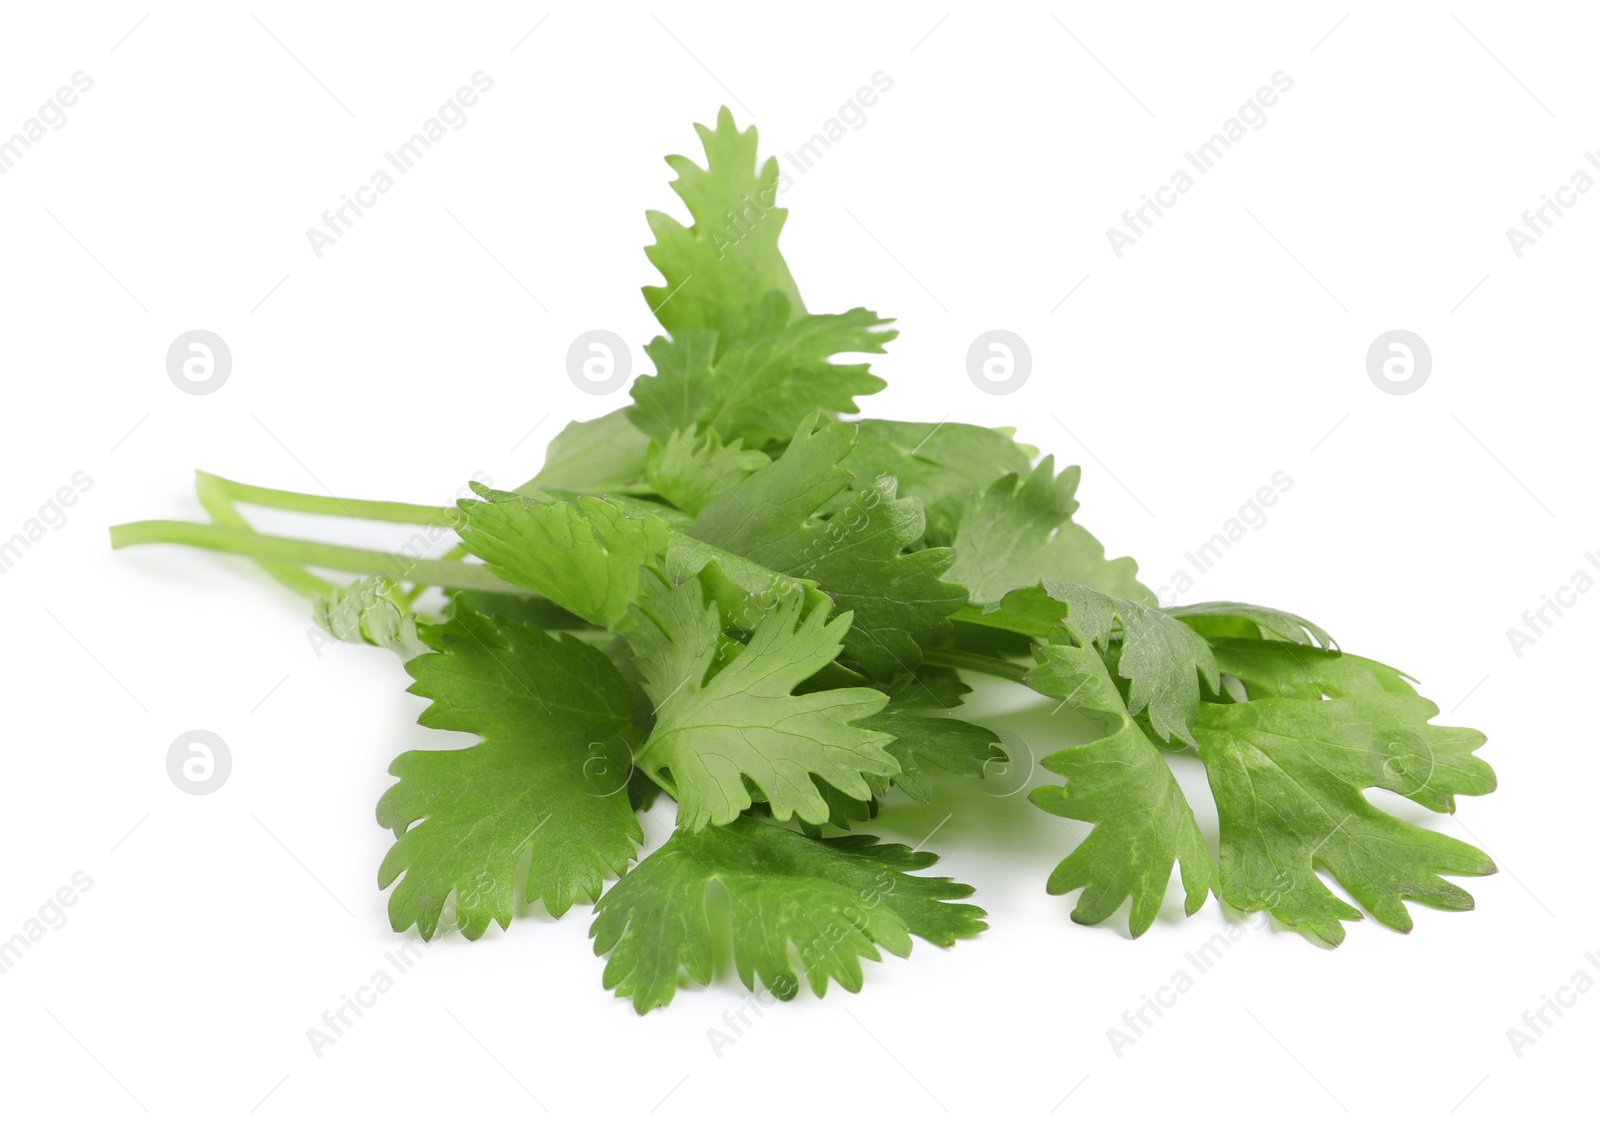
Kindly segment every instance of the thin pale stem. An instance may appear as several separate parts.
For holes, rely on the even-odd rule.
[[[412,558],[401,554],[268,535],[214,524],[156,520],[117,525],[110,529],[113,549],[152,543],[177,544],[244,556],[260,562],[324,568],[358,575],[380,574],[395,580],[469,590],[524,594],[523,589],[497,577],[482,566],[450,560]]]
[[[1025,677],[1031,669],[1000,658],[957,650],[937,648],[923,648],[923,656],[928,663],[947,667],[988,674],[1018,683],[1025,683]]]
[[[229,483],[223,479],[202,472],[197,474],[196,489],[201,505],[218,525],[248,532],[255,530],[238,511],[223,486]],[[283,564],[257,561],[265,573],[292,591],[313,599],[325,596],[336,589],[334,584],[300,567]]]
[[[336,497],[260,487],[233,481],[197,470],[197,488],[203,495],[207,492],[225,497],[232,501],[290,511],[425,526],[439,525],[454,526],[461,518],[460,511],[452,506],[437,506]]]

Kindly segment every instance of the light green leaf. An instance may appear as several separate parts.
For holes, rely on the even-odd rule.
[[[1278,697],[1318,700],[1325,696],[1339,698],[1357,695],[1415,695],[1415,690],[1402,672],[1372,660],[1336,651],[1318,650],[1285,642],[1243,638],[1215,638],[1210,644],[1220,672],[1241,681],[1251,698]]]
[[[649,437],[632,424],[625,409],[620,409],[596,419],[569,422],[548,445],[543,468],[528,482],[514,491],[524,493],[540,490],[594,495],[633,488],[643,481]]]
[[[1166,612],[1208,638],[1263,638],[1302,644],[1317,644],[1324,648],[1337,648],[1333,638],[1320,627],[1299,615],[1244,603],[1230,602],[1211,602],[1188,606],[1169,608]]]
[[[754,801],[743,780],[753,781],[779,821],[794,815],[815,825],[828,821],[829,809],[812,776],[859,800],[872,796],[864,775],[895,774],[899,764],[885,748],[892,736],[855,725],[882,710],[886,696],[869,688],[841,688],[795,696],[795,687],[834,661],[850,622],[848,613],[827,621],[823,608],[802,616],[801,595],[788,593],[756,626],[749,639],[724,666],[717,667],[722,629],[718,607],[707,604],[698,578],[676,585],[645,571],[637,612],[629,634],[645,689],[656,709],[656,724],[637,761],[645,769],[667,775],[680,806],[679,824],[691,831],[731,821]]]
[[[517,904],[514,888],[517,865],[529,856],[525,901],[543,900],[550,913],[560,916],[579,898],[596,898],[607,875],[623,873],[643,837],[626,792],[632,752],[644,739],[630,724],[631,692],[614,666],[597,650],[568,636],[558,640],[533,626],[484,618],[458,598],[452,619],[434,633],[440,650],[418,656],[406,666],[415,680],[409,691],[433,701],[418,720],[424,726],[479,735],[481,741],[464,750],[406,752],[390,768],[398,779],[378,803],[378,821],[398,836],[380,868],[380,888],[399,880],[390,897],[390,919],[397,931],[416,924],[424,938],[432,938],[449,895],[455,894],[455,916],[467,938],[481,937],[491,920],[508,927]]]
[[[1267,910],[1277,919],[1336,945],[1345,937],[1342,923],[1362,916],[1321,882],[1314,869],[1326,869],[1361,907],[1388,925],[1407,932],[1413,926],[1403,899],[1450,911],[1472,909],[1473,897],[1441,874],[1486,875],[1496,867],[1480,849],[1377,810],[1362,793],[1369,787],[1388,789],[1441,813],[1454,811],[1456,794],[1482,795],[1495,789],[1493,770],[1471,753],[1485,741],[1477,731],[1428,725],[1438,708],[1418,695],[1366,694],[1336,699],[1263,698],[1245,703],[1202,705],[1195,730],[1220,819],[1223,899],[1241,910]]]
[[[881,328],[890,322],[861,307],[841,314],[807,314],[794,319],[783,295],[771,293],[751,311],[750,319],[725,326],[720,332],[688,328],[670,338],[658,337],[645,348],[656,367],[656,374],[635,380],[630,419],[658,441],[665,441],[672,433],[706,426],[729,438],[741,438],[753,443],[787,438],[801,421],[818,411],[855,413],[855,397],[873,394],[886,385],[865,363],[835,363],[832,358],[843,353],[881,353],[897,333]]]
[[[854,444],[855,426],[840,422],[819,422],[814,416],[799,427],[782,456],[712,502],[698,516],[689,531],[694,537],[758,561],[795,555],[791,545],[798,529],[816,528],[810,518],[827,501],[843,490],[851,476],[840,464]]]
[[[1029,685],[1043,694],[1066,702],[1069,707],[1104,718],[1107,735],[1087,744],[1055,752],[1042,760],[1043,767],[1066,778],[1066,785],[1042,787],[1029,794],[1032,801],[1047,812],[1094,824],[1092,832],[1055,868],[1046,886],[1051,895],[1084,888],[1071,918],[1078,923],[1095,924],[1109,917],[1123,902],[1131,899],[1129,927],[1135,937],[1145,932],[1157,917],[1175,862],[1179,864],[1186,893],[1185,911],[1193,915],[1217,884],[1216,867],[1187,800],[1154,742],[1133,722],[1102,660],[1092,649],[1048,644],[1039,648],[1039,666],[1027,676]]]
[[[1218,670],[1208,642],[1184,623],[1151,606],[1116,598],[1080,585],[1047,580],[1040,584],[1008,593],[1000,602],[981,611],[965,610],[962,618],[1043,638],[1060,628],[1079,646],[1094,646],[1114,662],[1118,676],[1129,682],[1127,706],[1132,717],[1145,712],[1156,735],[1165,742],[1175,738],[1193,744],[1189,728],[1200,702],[1201,682],[1214,693],[1218,690]]]
[[[875,419],[859,420],[857,444],[842,464],[855,475],[857,487],[868,487],[881,476],[894,476],[902,494],[922,501],[926,520],[926,542],[933,546],[949,546],[954,540],[957,526],[967,505],[988,486],[1007,474],[1026,475],[1038,450],[1012,440],[1010,429],[991,429],[958,422],[914,423]]]
[[[973,889],[945,878],[908,875],[935,862],[936,856],[860,836],[816,840],[766,822],[744,817],[694,836],[680,829],[600,900],[591,932],[597,953],[608,958],[603,981],[642,1013],[669,1003],[677,991],[680,970],[697,983],[708,984],[713,972],[713,921],[708,894],[714,885],[727,892],[721,925],[731,927],[733,962],[747,990],[759,986],[786,1001],[797,995],[801,976],[820,997],[831,979],[852,993],[862,986],[861,959],[879,960],[879,946],[901,957],[910,955],[912,934],[943,947],[986,930],[982,908],[948,901],[967,898]]]
[[[317,599],[313,607],[313,622],[337,640],[369,644],[390,650],[405,661],[429,651],[431,647],[419,636],[417,615],[397,604],[394,598],[399,589],[393,581],[383,576],[369,576]]]
[[[739,438],[725,445],[714,430],[703,430],[697,434],[689,431],[674,432],[663,442],[651,442],[646,465],[647,477],[653,489],[689,516],[697,515],[709,501],[727,491],[752,473],[771,463],[769,457],[760,450],[746,450]]]
[[[473,484],[481,499],[459,502],[466,522],[457,529],[465,545],[497,576],[539,594],[591,623],[613,630],[622,621],[637,590],[639,568],[666,551],[671,533],[667,525],[653,515],[628,517],[616,503],[592,497],[550,503]]]
[[[724,551],[682,533],[673,533],[662,570],[670,582],[679,583],[698,578],[709,598],[719,606],[725,625],[746,631],[753,630],[760,621],[787,596],[799,597],[806,614],[820,609],[826,614],[832,614],[833,602],[812,583],[791,577],[761,566],[731,552]]]
[[[952,715],[970,689],[952,670],[925,665],[915,673],[904,673],[883,688],[889,700],[872,722],[874,728],[896,737],[888,749],[900,763],[901,771],[892,778],[893,784],[918,802],[932,801],[933,782],[920,766],[926,762],[952,774],[970,778],[990,777],[1010,759],[995,732]]]
[[[896,482],[887,478],[860,492],[826,521],[811,516],[846,485],[848,474],[839,464],[852,446],[854,426],[831,422],[812,432],[807,424],[796,434],[783,456],[707,505],[691,527],[691,534],[777,571],[815,583],[841,610],[854,613],[853,627],[845,642],[844,656],[860,664],[874,679],[886,680],[917,667],[922,658],[917,638],[942,623],[963,604],[962,589],[940,578],[952,559],[948,549],[907,550],[922,540],[924,525],[916,500],[896,498]]]
[[[1052,457],[1045,457],[1027,477],[1012,473],[994,483],[966,508],[954,541],[956,557],[947,577],[967,588],[971,604],[982,607],[998,602],[1010,591],[1036,585],[1046,579],[1079,584],[1131,601],[1153,606],[1157,598],[1136,579],[1136,563],[1128,557],[1107,561],[1102,544],[1070,518],[1079,506],[1074,494],[1081,472],[1074,465],[1055,477]]]
[[[749,320],[752,309],[774,290],[787,299],[792,317],[805,312],[797,287],[776,245],[788,211],[775,206],[779,177],[778,161],[771,157],[757,169],[758,140],[755,128],[739,132],[727,107],[720,108],[715,129],[695,126],[707,156],[705,169],[682,155],[665,158],[678,177],[670,184],[689,209],[693,225],[687,228],[665,213],[648,211],[648,224],[657,241],[646,249],[647,258],[663,274],[664,285],[644,287],[644,297],[664,328],[675,335],[690,328],[725,329]]]

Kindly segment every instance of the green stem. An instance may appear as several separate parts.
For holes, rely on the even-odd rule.
[[[674,802],[678,803],[679,799],[674,786],[655,770],[643,767],[637,767],[642,770],[649,779],[667,794]]]
[[[229,480],[203,471],[197,471],[197,490],[234,501],[285,510],[322,515],[341,516],[395,523],[428,526],[442,524],[453,527],[460,518],[460,511],[452,506],[436,506],[325,496],[259,487]]]
[[[391,599],[404,610],[410,611],[415,603],[430,586],[424,582],[415,582],[407,589],[402,590],[398,589],[391,595]],[[469,553],[464,543],[457,543],[436,559],[441,562],[449,562],[467,558]]]
[[[355,574],[382,574],[394,580],[491,592],[524,593],[523,589],[491,574],[484,566],[440,559],[415,559],[399,554],[268,535],[214,524],[152,520],[119,525],[110,528],[113,549],[152,543],[176,544],[246,556],[259,562],[320,567]]]
[[[223,486],[228,483],[224,479],[203,473],[197,473],[196,489],[201,505],[218,525],[248,532],[254,530],[236,508]],[[335,588],[334,584],[302,568],[278,563],[258,562],[263,571],[289,589],[306,597],[316,599],[331,593]]]
[[[552,491],[569,493],[573,495],[592,495],[596,496],[619,495],[633,497],[651,497],[660,495],[656,489],[647,482],[628,483],[609,483],[581,491],[565,490],[549,490],[540,483],[537,475],[508,491],[522,495],[536,495]]]
[[[979,607],[968,605],[956,611],[952,616],[953,620],[964,622],[1019,635],[1033,637],[1042,635],[1029,632],[1027,629],[1015,624],[1007,624],[1003,620],[998,622]]]
[[[927,663],[988,674],[1018,683],[1025,683],[1025,678],[1030,668],[999,658],[957,650],[934,648],[923,648],[923,656]]]

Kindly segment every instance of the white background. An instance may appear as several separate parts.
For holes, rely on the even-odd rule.
[[[0,935],[12,933],[80,869],[94,885],[0,980],[0,1106],[101,1122],[472,1118],[969,1116],[1224,1115],[1484,1121],[1588,1098],[1600,996],[1585,995],[1519,1059],[1506,1035],[1600,948],[1592,875],[1597,594],[1589,594],[1519,657],[1505,633],[1600,550],[1592,493],[1594,254],[1600,193],[1585,197],[1519,259],[1505,236],[1597,147],[1596,20],[1579,5],[1008,6],[768,5],[476,5],[470,10],[265,4],[12,6],[0,25],[0,135],[16,129],[80,69],[94,87],[0,179],[5,397],[0,539],[11,536],[79,469],[94,485],[0,582],[8,614]],[[372,816],[391,758],[408,747],[461,745],[412,725],[420,706],[389,653],[310,643],[306,607],[240,561],[172,548],[108,551],[107,525],[147,517],[199,518],[191,470],[313,492],[444,503],[472,475],[508,486],[529,476],[560,425],[625,403],[582,393],[564,372],[567,345],[592,327],[647,341],[645,208],[679,209],[662,155],[698,152],[691,127],[727,102],[772,153],[797,147],[880,69],[894,86],[786,195],[785,251],[812,310],[868,305],[899,319],[874,415],[1005,425],[1084,470],[1082,521],[1158,586],[1280,469],[1294,485],[1187,598],[1241,598],[1304,612],[1354,650],[1411,671],[1452,722],[1485,729],[1501,792],[1419,820],[1481,843],[1501,865],[1465,916],[1417,908],[1410,937],[1358,922],[1338,952],[1258,925],[1120,1059],[1105,1034],[1230,920],[1214,900],[1185,923],[1175,901],[1137,943],[1124,921],[1079,928],[1043,881],[1085,827],[954,786],[931,808],[891,808],[880,831],[943,853],[937,871],[976,885],[993,927],[978,940],[869,967],[867,988],[773,1008],[718,1058],[706,1035],[744,995],[727,977],[643,1019],[602,990],[583,907],[557,923],[535,910],[479,942],[440,941],[321,1059],[305,1034],[398,949],[374,875],[389,840]],[[469,117],[319,260],[304,234],[479,69],[494,80]],[[1294,81],[1267,118],[1119,260],[1104,234],[1280,69]],[[168,743],[190,728],[214,730],[232,747],[233,775],[210,797],[182,794],[165,773]],[[1000,326],[1029,341],[1035,369],[1014,395],[983,394],[964,370],[973,337]],[[226,338],[234,370],[217,394],[183,394],[165,373],[167,345],[194,327]],[[1434,371],[1418,393],[1386,395],[1367,378],[1367,345],[1394,327],[1427,339]],[[393,547],[407,535],[287,519],[266,526]],[[1039,710],[995,721],[1047,752],[1059,739]],[[989,692],[977,712],[992,716],[1025,699]],[[1203,783],[1190,793],[1214,831]]]

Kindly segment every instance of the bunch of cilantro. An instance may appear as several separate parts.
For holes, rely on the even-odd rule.
[[[1007,678],[1100,721],[1103,736],[1047,755],[1041,765],[1062,779],[1030,793],[1040,810],[1093,825],[1046,883],[1053,895],[1082,889],[1071,918],[1099,924],[1126,903],[1134,936],[1154,922],[1176,865],[1188,914],[1213,896],[1336,945],[1363,911],[1402,931],[1412,926],[1404,900],[1461,911],[1474,901],[1443,875],[1488,875],[1495,867],[1481,850],[1380,811],[1363,792],[1381,787],[1436,812],[1495,788],[1477,731],[1431,725],[1438,709],[1393,668],[1338,650],[1324,630],[1293,614],[1235,602],[1161,608],[1127,558],[1114,559],[1074,520],[1077,477],[1000,431],[967,425],[837,419],[884,385],[866,364],[835,357],[879,353],[895,334],[874,311],[808,312],[776,244],[787,213],[774,206],[779,170],[723,108],[714,130],[698,126],[708,163],[668,157],[693,225],[651,211],[648,255],[664,282],[643,292],[665,331],[645,347],[656,372],[636,380],[629,408],[563,430],[538,475],[513,492],[484,488],[450,508],[291,494],[200,474],[197,488],[210,523],[150,521],[113,528],[114,546],[168,541],[246,555],[315,602],[318,621],[335,636],[395,650],[427,706],[421,724],[479,736],[469,749],[402,753],[376,812],[396,839],[379,872],[393,927],[432,937],[445,919],[473,939],[536,900],[556,916],[594,900],[594,949],[607,958],[603,982],[644,1012],[671,1001],[681,977],[711,980],[714,932],[727,927],[739,978],[782,997],[862,984],[861,959],[910,952],[912,934],[945,947],[986,928],[969,886],[919,874],[936,856],[840,831],[870,820],[893,790],[918,803],[1006,762],[995,733],[958,717],[968,671]],[[460,542],[441,557],[415,558],[259,534],[239,514],[240,503],[447,528]],[[1165,756],[1198,755],[1215,798],[1221,837],[1214,856]],[[672,838],[641,861],[641,813],[664,791],[678,807]],[[363,577],[336,587],[320,571]]]

